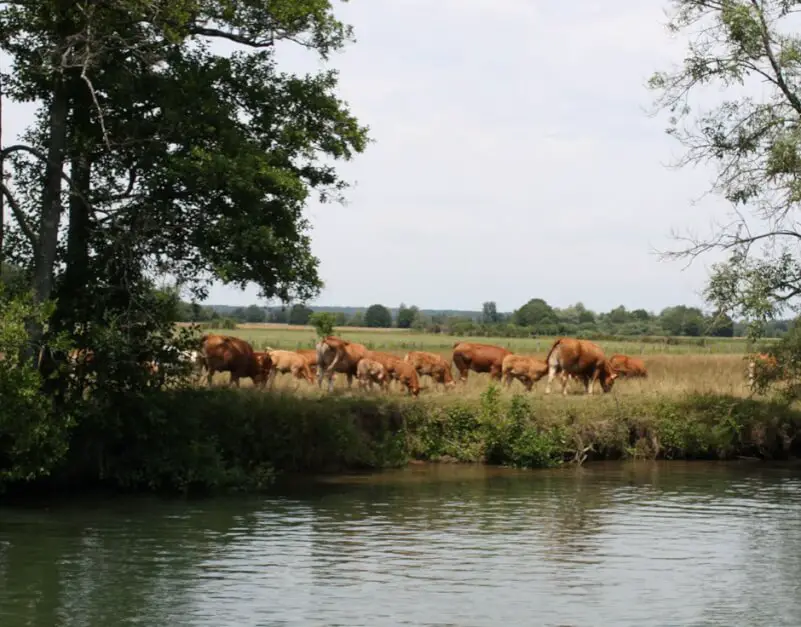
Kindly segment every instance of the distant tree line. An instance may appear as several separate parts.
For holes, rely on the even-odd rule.
[[[699,308],[682,305],[668,307],[657,313],[641,309],[630,310],[621,305],[607,312],[593,312],[580,302],[565,308],[553,307],[541,298],[533,298],[512,313],[500,313],[494,301],[484,302],[481,310],[465,315],[456,315],[427,311],[403,303],[394,311],[381,304],[374,304],[364,309],[331,312],[335,326],[414,329],[423,332],[468,336],[523,337],[534,335],[570,335],[588,338],[606,336],[674,336],[697,337],[706,336],[729,337],[745,335],[745,324],[733,321],[727,314],[703,311]],[[325,307],[317,309],[301,304],[280,308],[269,308],[253,305],[229,309],[222,313],[213,306],[182,303],[182,318],[187,321],[215,323],[225,319],[238,323],[281,323],[306,326],[315,311],[327,311]],[[766,337],[779,337],[785,334],[791,325],[789,319],[768,322]]]

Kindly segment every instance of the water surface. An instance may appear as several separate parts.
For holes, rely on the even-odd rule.
[[[194,501],[130,498],[87,501],[63,500],[48,506],[0,507],[0,626],[74,626],[365,625],[509,626],[513,625],[640,626],[646,625],[801,626],[801,469],[797,466],[667,462],[663,463],[599,464],[549,471],[514,471],[475,466],[413,466],[396,472],[301,481],[261,498],[220,498]]]

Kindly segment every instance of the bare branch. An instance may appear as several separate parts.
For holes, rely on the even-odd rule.
[[[4,182],[0,182],[0,193],[7,199],[12,210],[12,212],[26,238],[28,239],[31,246],[36,247],[37,240],[35,232],[30,226],[22,209]]]

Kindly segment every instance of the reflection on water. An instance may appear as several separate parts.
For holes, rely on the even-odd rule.
[[[592,464],[584,468],[526,472],[471,466],[413,466],[398,472],[298,481],[269,497],[183,501],[131,498],[24,508],[0,508],[0,626],[33,625],[423,625],[722,625],[801,626],[801,478],[799,467],[668,462],[659,464]]]

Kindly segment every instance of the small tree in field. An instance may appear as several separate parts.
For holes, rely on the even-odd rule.
[[[314,327],[319,337],[325,337],[333,334],[335,326],[336,320],[335,314],[327,312],[316,312],[311,315],[308,322]]]

